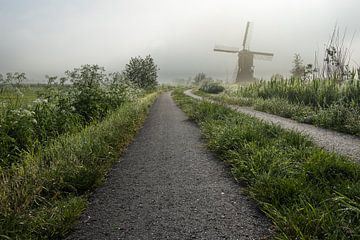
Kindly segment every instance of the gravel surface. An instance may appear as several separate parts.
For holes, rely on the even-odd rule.
[[[331,130],[320,128],[313,125],[301,123],[295,121],[290,119],[281,117],[267,113],[263,112],[257,111],[249,107],[241,107],[234,105],[226,105],[231,109],[250,115],[267,122],[276,124],[286,129],[293,130],[309,136],[313,141],[317,145],[329,151],[335,152],[349,157],[359,162],[360,162],[360,139],[357,137],[351,135],[338,132]],[[192,93],[190,89],[184,92],[188,96],[201,100],[204,99],[199,96]]]
[[[212,154],[206,150],[206,146],[201,140],[200,132],[196,125],[188,120],[172,100],[169,94],[162,94],[153,106],[143,128],[120,161],[114,167],[110,173],[104,185],[97,190],[91,197],[89,207],[82,216],[79,223],[74,232],[66,239],[200,239],[264,239],[271,235],[271,223],[258,209],[252,200],[243,194],[243,188],[237,183],[233,179],[228,168]]]

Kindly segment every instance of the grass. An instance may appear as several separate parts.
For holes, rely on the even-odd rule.
[[[173,95],[177,103],[190,118],[198,123],[209,148],[217,153],[219,157],[231,166],[231,170],[235,178],[246,184],[248,194],[257,202],[259,206],[273,222],[277,230],[274,239],[360,239],[360,166],[344,157],[329,153],[315,146],[309,139],[295,132],[284,130],[277,126],[265,123],[254,118],[231,110],[221,105],[198,101],[186,96],[180,91],[175,91]]]
[[[287,80],[281,80],[261,81],[245,86],[241,86],[237,88],[227,89],[226,93],[218,96],[206,94],[205,95],[213,99],[222,101],[230,104],[234,104],[244,106],[252,106],[257,110],[266,112],[293,119],[297,121],[312,124],[326,128],[355,135],[360,136],[360,80],[349,80],[342,84],[332,80],[320,80],[304,81],[296,79],[291,79]]]
[[[80,214],[86,206],[87,194],[101,183],[106,173],[129,143],[143,122],[149,108],[157,94],[152,93],[136,101],[124,103],[118,109],[107,116],[100,122],[93,122],[77,133],[65,133],[46,145],[41,151],[23,152],[22,161],[17,164],[13,164],[10,168],[0,169],[0,239],[57,239],[65,236],[77,220]]]
[[[32,103],[38,96],[38,92],[43,88],[40,86],[27,86],[23,85],[16,88],[14,87],[9,87],[4,89],[0,89],[0,110],[10,104],[14,105],[14,104],[20,107],[25,106]]]

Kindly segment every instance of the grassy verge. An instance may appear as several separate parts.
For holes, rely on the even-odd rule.
[[[223,94],[216,95],[208,94],[198,91],[197,93],[218,101],[241,106],[252,106],[257,110],[277,115],[295,120],[299,122],[307,123],[350,134],[360,136],[360,102],[359,97],[360,81],[350,81],[340,84],[330,80],[299,81],[293,80],[261,82],[233,89],[229,89]]]
[[[99,123],[92,123],[76,134],[65,134],[56,139],[44,148],[41,152],[25,153],[22,157],[23,161],[17,165],[13,165],[10,169],[0,169],[0,239],[55,239],[63,237],[74,224],[86,205],[87,194],[101,183],[106,173],[132,139],[142,124],[150,106],[156,97],[156,93],[152,93],[136,102],[126,103]]]
[[[317,147],[305,137],[294,132],[284,130],[277,126],[271,125],[219,105],[198,101],[186,96],[181,91],[175,91],[173,95],[177,103],[188,116],[199,124],[210,149],[231,166],[231,171],[235,177],[247,185],[247,193],[256,200],[260,207],[273,222],[277,229],[275,239],[360,239],[360,166],[344,157],[329,153]]]

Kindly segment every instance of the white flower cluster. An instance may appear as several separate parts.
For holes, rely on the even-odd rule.
[[[20,117],[32,117],[35,113],[34,111],[30,111],[26,109],[20,108],[19,109],[13,110],[11,110],[12,113]]]
[[[25,118],[23,117],[27,118],[31,118],[31,122],[35,124],[37,124],[37,120],[34,117],[35,113],[34,111],[30,111],[26,109],[20,108],[19,109],[13,110],[11,110],[11,113],[15,115],[17,118],[18,119]],[[14,124],[17,124],[18,122],[19,121],[15,121]]]
[[[37,98],[37,99],[33,101],[33,103],[38,104],[44,103],[48,103],[48,100],[46,99]]]

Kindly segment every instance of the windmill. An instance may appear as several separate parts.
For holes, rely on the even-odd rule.
[[[252,32],[252,23],[247,22],[246,29],[242,45],[243,49],[241,50],[235,47],[220,46],[216,45],[214,48],[214,51],[232,53],[238,53],[238,68],[237,72],[236,81],[237,82],[245,81],[254,79],[254,64],[253,66],[254,59],[265,60],[271,60],[274,54],[273,53],[257,52],[250,50],[250,36]]]

